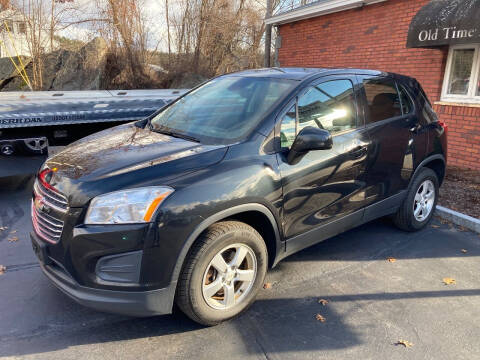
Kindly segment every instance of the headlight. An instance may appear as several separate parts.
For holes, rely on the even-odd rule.
[[[135,223],[150,222],[156,210],[160,205],[174,190],[171,187],[147,187],[121,191],[114,192],[96,197],[92,200],[86,215],[85,224],[114,224]]]

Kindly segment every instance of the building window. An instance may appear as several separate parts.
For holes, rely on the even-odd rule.
[[[475,45],[467,45],[451,46],[449,51],[446,68],[442,94],[442,101],[480,103],[480,44]]]
[[[26,23],[22,21],[23,22],[18,22],[18,32],[21,34],[26,34]]]

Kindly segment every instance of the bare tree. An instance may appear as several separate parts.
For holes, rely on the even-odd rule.
[[[257,67],[261,62],[261,51],[260,46],[264,30],[263,15],[261,9],[255,0],[179,0],[177,10],[171,17],[174,42],[176,46],[177,58],[181,57],[182,61],[172,62],[170,59],[169,64],[181,64],[181,69],[210,76],[227,71],[231,71],[249,67]]]
[[[144,5],[142,0],[97,0],[97,6],[101,19],[98,23],[98,32],[109,41],[112,60],[115,64],[115,68],[119,69],[122,73],[118,74],[122,78],[116,80],[133,87],[139,87],[149,82],[148,77],[145,73],[145,67],[147,63],[148,51],[148,33],[146,23],[146,16],[143,11]]]
[[[10,6],[10,0],[0,0],[0,11],[2,11],[7,10]]]

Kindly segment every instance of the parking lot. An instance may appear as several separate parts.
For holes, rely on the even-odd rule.
[[[80,359],[136,358],[155,359],[334,359],[480,359],[480,236],[436,220],[422,232],[405,233],[398,230],[387,220],[375,221],[314,246],[284,260],[268,274],[267,281],[271,287],[262,291],[257,301],[246,314],[232,321],[210,328],[197,325],[178,312],[173,315],[137,319],[101,313],[82,307],[68,298],[48,282],[38,266],[29,242],[30,221],[29,210],[31,178],[23,177],[0,183],[0,226],[8,228],[0,232],[0,263],[8,268],[0,278],[1,309],[0,314],[0,358]],[[447,285],[441,280],[448,277],[455,279],[457,284]],[[400,340],[407,340],[413,346],[394,345]],[[326,321],[316,320],[316,314],[321,314]],[[322,305],[318,299],[328,300],[328,304]]]

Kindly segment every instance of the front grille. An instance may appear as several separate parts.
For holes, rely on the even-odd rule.
[[[66,197],[61,194],[48,189],[37,180],[36,179],[34,186],[34,197],[31,210],[32,214],[32,221],[35,232],[37,235],[47,242],[55,244],[59,242],[63,229],[64,223],[63,218],[68,210],[68,203]]]

